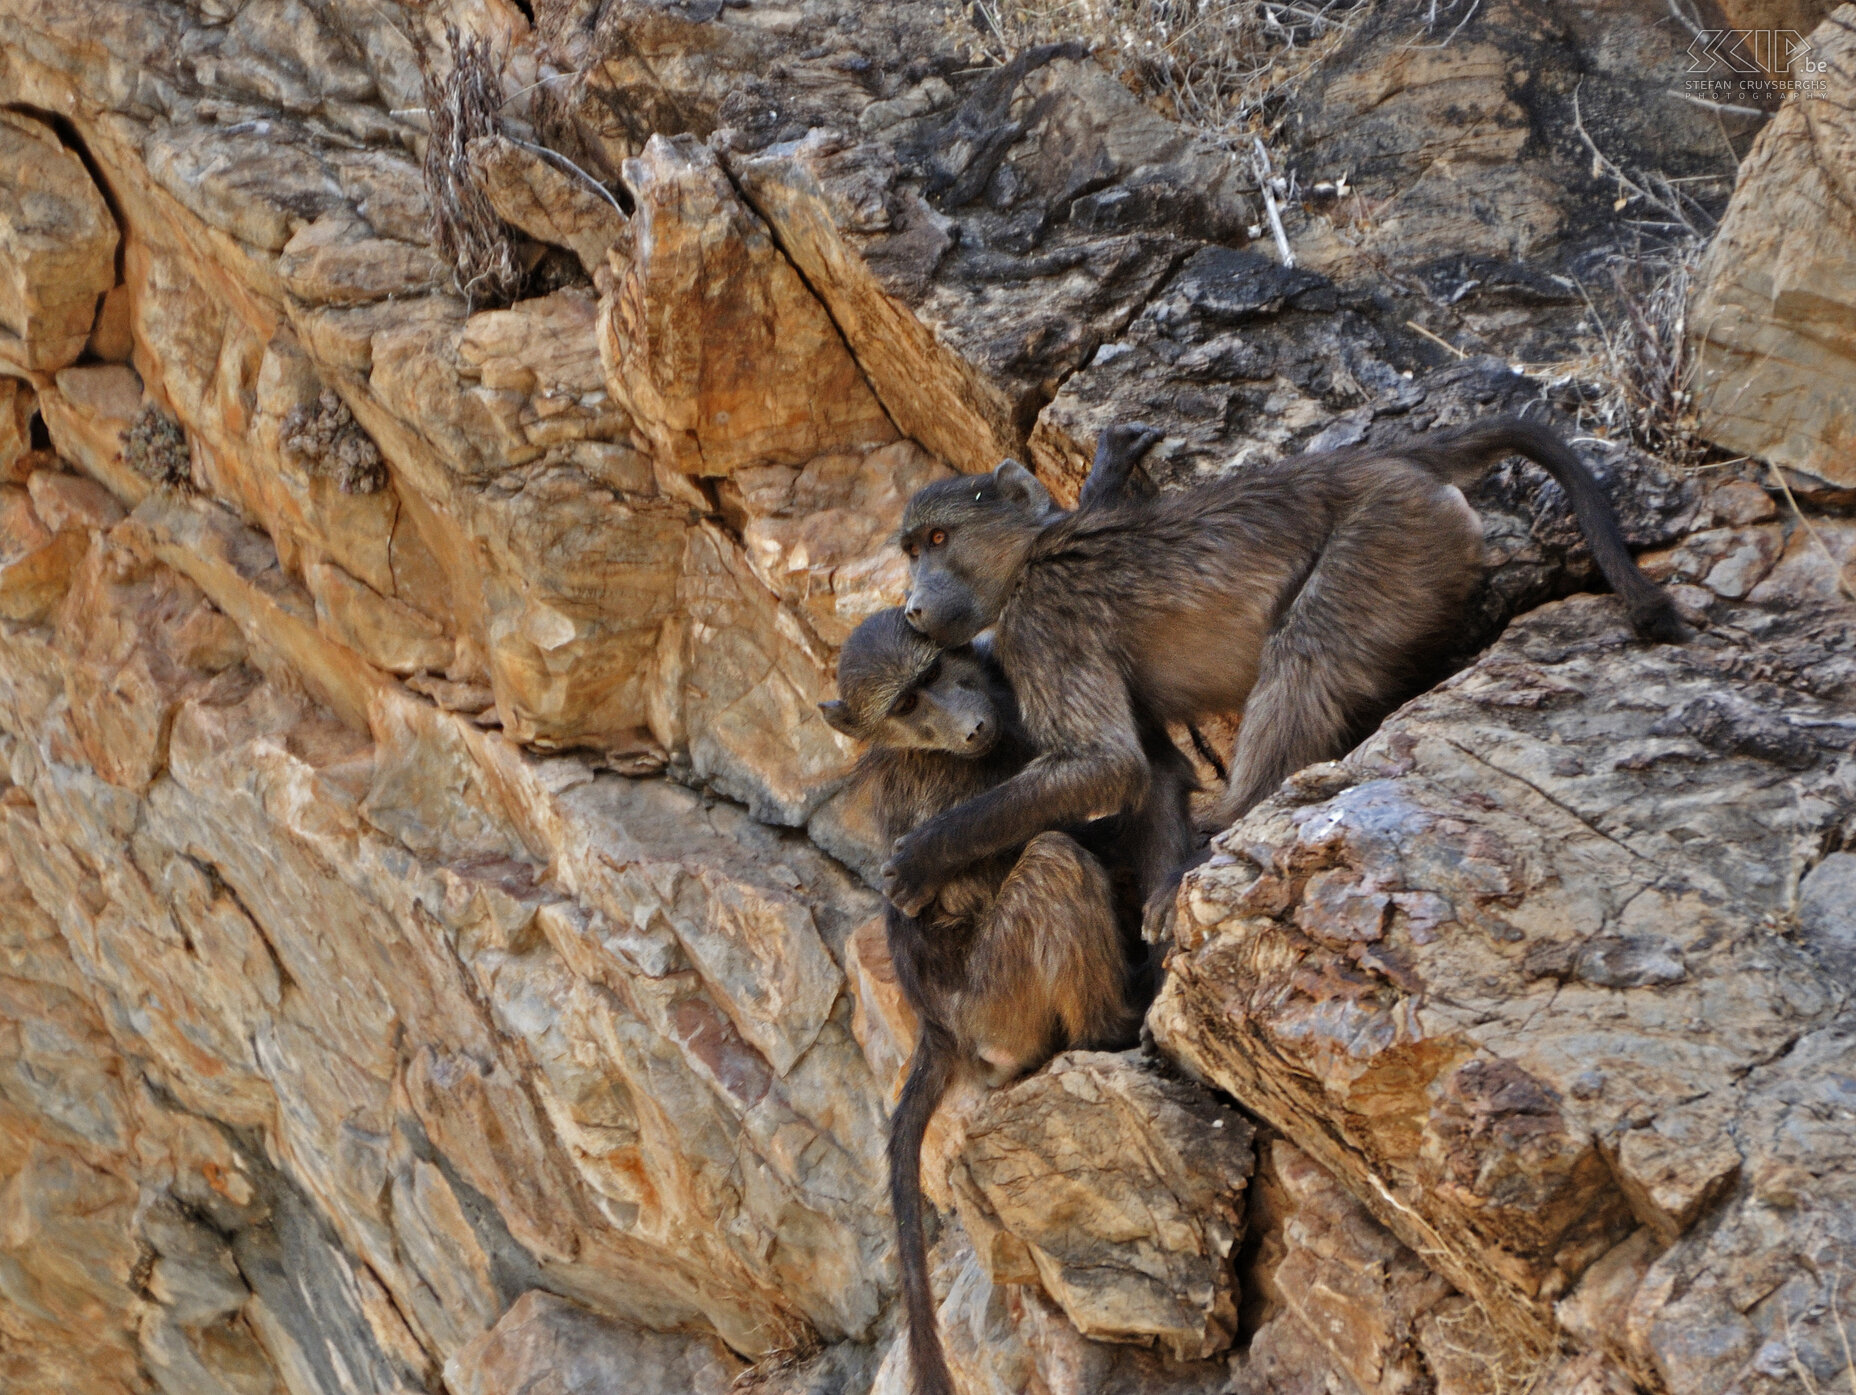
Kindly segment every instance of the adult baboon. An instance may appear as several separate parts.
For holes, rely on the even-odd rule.
[[[909,915],[886,906],[886,930],[899,984],[919,1021],[919,1034],[907,1079],[891,1122],[888,1163],[913,1366],[919,1395],[953,1395],[938,1334],[923,1237],[920,1156],[925,1129],[940,1099],[960,1072],[970,1069],[995,1086],[1017,1077],[1066,1047],[1113,1045],[1130,1035],[1136,1018],[1127,1000],[1128,970],[1109,879],[1098,860],[1064,832],[1041,832],[1024,845],[972,860]],[[839,699],[820,706],[834,728],[871,744],[856,777],[868,781],[885,843],[1013,776],[1033,755],[1010,692],[997,666],[969,647],[945,652],[910,628],[897,608],[870,617],[852,634],[839,657]]]
[[[1138,925],[1144,899],[1191,850],[1188,798],[1195,785],[1190,767],[1159,725],[1147,723],[1139,735],[1151,768],[1144,802],[1132,816],[1065,833],[1052,831],[976,860],[909,916],[886,906],[886,931],[900,986],[920,1022],[920,1036],[891,1126],[889,1163],[913,1366],[921,1395],[952,1395],[928,1279],[921,1210],[920,1155],[925,1129],[946,1089],[963,1069],[1001,1084],[1069,1045],[1114,1044],[1128,1036],[1138,1015],[1128,997],[1152,995],[1150,959],[1130,980],[1129,961],[1140,956],[1118,933],[1117,920]],[[871,744],[855,777],[868,783],[886,847],[923,822],[1014,776],[1035,755],[1002,672],[986,650],[963,646],[943,653],[892,609],[860,624],[839,656],[839,698],[820,707],[833,728]],[[1125,494],[1134,467],[1155,436],[1138,428],[1104,433],[1078,507],[1109,503]]]
[[[962,644],[987,627],[1039,755],[1010,780],[927,822],[904,839],[885,868],[886,892],[905,911],[919,906],[951,872],[999,848],[1020,845],[1038,832],[1139,806],[1148,777],[1140,727],[1243,709],[1244,717],[1217,821],[1231,823],[1298,767],[1342,754],[1394,704],[1457,628],[1481,569],[1481,525],[1460,491],[1497,458],[1519,453],[1541,465],[1565,488],[1595,559],[1641,635],[1674,641],[1685,632],[1668,596],[1636,568],[1605,496],[1589,472],[1549,429],[1507,417],[1387,450],[1356,449],[1300,456],[1177,492],[1059,512],[1024,466],[1007,460],[990,475],[943,481],[919,491],[905,512],[900,538],[912,561],[908,622],[940,644]]]

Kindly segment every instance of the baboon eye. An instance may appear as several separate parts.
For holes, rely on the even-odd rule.
[[[909,692],[899,699],[891,710],[891,716],[906,716],[916,708],[919,702],[919,695],[914,692]]]
[[[934,529],[929,535],[928,541],[930,546],[938,547],[946,544],[948,534],[943,529]]]

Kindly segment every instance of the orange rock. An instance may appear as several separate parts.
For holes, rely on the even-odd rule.
[[[689,137],[657,137],[624,170],[638,210],[612,257],[613,285],[601,308],[600,343],[612,392],[625,405],[666,466],[688,476],[721,478],[754,464],[798,464],[829,451],[862,450],[894,440],[897,434],[824,309],[774,244],[764,225],[740,201],[712,151]]]
[[[18,467],[20,460],[31,451],[30,421],[35,410],[35,393],[31,384],[16,378],[0,377],[0,481],[19,482]]]
[[[0,366],[9,364],[17,371],[50,371],[72,363],[82,353],[96,317],[98,297],[115,285],[114,258],[119,236],[115,220],[76,153],[66,149],[52,128],[21,114],[0,109],[0,243],[7,255],[0,267]]]
[[[126,365],[110,364],[63,369],[60,384],[40,394],[39,409],[58,453],[110,490],[118,499],[132,505],[148,494],[151,485],[121,460],[121,437],[143,407],[142,381],[133,369]]]
[[[29,477],[27,484],[35,510],[44,524],[55,532],[70,530],[106,530],[125,517],[123,508],[108,491],[94,481],[83,477],[41,469]]]

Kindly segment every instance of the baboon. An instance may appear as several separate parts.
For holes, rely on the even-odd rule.
[[[1300,456],[1176,492],[1089,505],[1064,515],[1026,468],[1009,459],[989,475],[942,481],[920,490],[906,510],[899,538],[912,561],[907,621],[938,644],[959,645],[988,628],[1038,755],[1007,782],[926,822],[902,840],[883,870],[886,894],[905,912],[920,907],[951,872],[1000,848],[1018,846],[1040,831],[1139,807],[1149,777],[1141,727],[1243,709],[1243,720],[1216,822],[1230,824],[1297,768],[1342,754],[1394,705],[1452,637],[1481,573],[1482,530],[1461,489],[1497,459],[1518,453],[1543,466],[1566,491],[1595,560],[1641,636],[1675,642],[1686,633],[1669,597],[1637,569],[1602,489],[1568,447],[1547,428],[1516,418],[1500,418],[1391,449],[1353,449]]]
[[[1115,1045],[1130,1035],[1138,1015],[1130,1001],[1152,961],[1133,974],[1118,922],[1138,924],[1143,898],[1191,849],[1188,797],[1196,785],[1190,768],[1161,727],[1147,723],[1140,736],[1152,768],[1145,804],[1133,817],[1068,831],[1050,831],[972,862],[910,916],[886,906],[886,931],[898,981],[920,1024],[920,1035],[890,1129],[889,1164],[913,1367],[919,1395],[951,1395],[952,1388],[938,1336],[922,1226],[920,1154],[926,1126],[959,1072],[970,1069],[996,1086],[1033,1068],[1065,1046]],[[945,652],[912,629],[897,608],[870,617],[853,633],[839,657],[839,698],[820,707],[832,727],[870,745],[855,778],[868,783],[886,847],[923,822],[1011,778],[1035,755],[1002,672],[985,650],[965,645]],[[1151,434],[1104,433],[1079,508],[1120,498]]]
[[[1021,1075],[1068,1046],[1110,1046],[1128,1038],[1136,1019],[1127,999],[1128,973],[1110,882],[1100,862],[1066,833],[1046,830],[1019,849],[993,850],[948,879],[910,915],[886,906],[887,937],[899,984],[919,1021],[919,1037],[890,1129],[889,1168],[911,1354],[918,1395],[953,1395],[937,1328],[923,1233],[920,1153],[927,1124],[948,1087],[966,1069],[997,1086]],[[1001,672],[982,654],[966,647],[945,651],[910,628],[897,608],[867,618],[848,639],[838,662],[839,699],[820,706],[834,728],[871,744],[856,777],[869,783],[885,843],[1015,775],[1034,755]]]

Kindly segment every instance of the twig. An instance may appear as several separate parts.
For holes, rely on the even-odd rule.
[[[1839,1293],[1843,1270],[1840,1258],[1836,1272],[1832,1277],[1830,1287],[1830,1309],[1834,1324],[1839,1336],[1846,1363],[1845,1372],[1850,1382],[1852,1395],[1856,1395],[1856,1352],[1852,1352],[1851,1340],[1839,1306]]]
[[[1407,318],[1406,325],[1419,334],[1455,355],[1459,360],[1468,358],[1468,354],[1413,320]]]
[[[576,175],[618,212],[623,219],[626,215],[623,208],[612,193],[586,171],[560,152],[515,137],[504,133],[503,137],[515,145],[558,163]]]
[[[1268,152],[1262,137],[1253,137],[1258,178],[1265,204],[1268,220],[1284,267],[1293,268],[1296,263],[1281,218],[1274,188],[1275,181]]]
[[[1704,32],[1698,24],[1687,15],[1682,12],[1676,0],[1667,0],[1668,7],[1673,17],[1687,29],[1695,39],[1700,39],[1704,37]]]
[[[1608,174],[1616,180],[1620,189],[1629,191],[1630,196],[1643,200],[1647,205],[1671,216],[1692,233],[1699,234],[1682,210],[1679,203],[1673,205],[1658,197],[1629,177],[1624,170],[1603,153],[1584,126],[1579,100],[1582,80],[1572,95],[1574,130],[1593,157],[1597,173]]]
[[[552,73],[524,86],[509,94],[503,101],[505,106],[531,91],[540,88],[553,81],[578,78],[583,75],[580,71]]]
[[[1421,45],[1414,42],[1405,46],[1409,49],[1440,50],[1447,48],[1478,11],[1481,0],[1472,0],[1469,6],[1462,18],[1444,39],[1440,43]],[[1435,22],[1436,8],[1433,4],[1426,22],[1426,33],[1431,32]]]
[[[1787,1340],[1786,1344],[1790,1358],[1790,1363],[1809,1395],[1821,1395],[1821,1388],[1809,1367],[1805,1366],[1799,1353],[1791,1312],[1788,1304],[1782,1311]]]
[[[1772,462],[1767,462],[1768,469],[1784,494],[1795,515],[1832,568],[1836,588],[1852,600],[1856,600],[1856,591],[1842,579],[1842,569],[1819,533],[1799,505],[1780,467]]]

